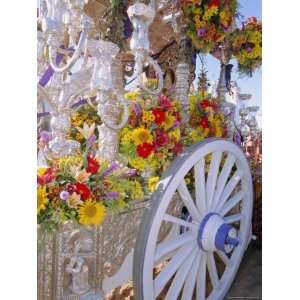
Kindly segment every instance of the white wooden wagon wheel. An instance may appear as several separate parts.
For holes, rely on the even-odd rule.
[[[136,300],[150,300],[159,299],[174,300],[178,299],[187,300],[193,299],[202,300],[220,300],[224,298],[235,276],[248,244],[251,228],[253,197],[251,174],[247,160],[242,151],[238,146],[228,140],[212,138],[202,141],[188,149],[174,161],[168,171],[164,174],[152,199],[150,206],[146,209],[137,240],[134,258],[133,278]],[[177,234],[159,242],[160,230],[164,224],[172,224],[178,227]],[[184,209],[189,213],[184,215],[172,214],[168,208],[172,201],[181,201]],[[196,186],[193,191],[188,189],[185,178],[187,174],[191,174]],[[178,193],[179,197],[174,197]]]

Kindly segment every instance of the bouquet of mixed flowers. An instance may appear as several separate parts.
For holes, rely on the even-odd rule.
[[[143,187],[138,177],[135,177],[136,172],[115,162],[111,163],[98,159],[95,155],[96,143],[96,138],[91,139],[94,135],[95,122],[90,125],[83,123],[83,128],[78,127],[85,139],[84,146],[78,154],[61,158],[50,162],[48,167],[38,168],[37,184],[37,214],[38,222],[44,231],[49,231],[54,229],[59,225],[68,220],[73,220],[84,225],[98,225],[102,223],[108,210],[115,211],[119,211],[127,207],[132,200],[144,200],[144,192]]]
[[[190,125],[189,144],[197,142],[205,138],[210,137],[226,137],[227,131],[226,133],[225,117],[223,113],[219,110],[219,104],[217,100],[213,98],[206,92],[197,93],[190,95],[189,99],[190,117],[189,123]]]
[[[237,0],[181,0],[181,4],[186,20],[188,27],[187,34],[191,39],[195,48],[203,53],[208,53],[214,50],[220,44],[224,41],[229,29],[232,24],[237,13],[238,4]]]
[[[237,59],[238,63],[239,71],[244,74],[251,75],[254,70],[261,66],[262,58],[262,24],[255,17],[251,17],[244,23],[241,29],[236,29],[230,36],[231,54]]]
[[[137,170],[139,175],[147,178],[151,176],[157,179],[168,166],[175,156],[182,151],[183,145],[181,142],[181,128],[182,123],[180,113],[180,107],[179,102],[171,100],[165,96],[152,97],[146,95],[144,96],[138,92],[132,92],[125,95],[126,98],[131,100],[131,111],[128,124],[121,132],[120,141],[120,153],[127,161],[129,165]]]

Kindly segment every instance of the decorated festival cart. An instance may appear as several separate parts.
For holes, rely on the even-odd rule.
[[[260,135],[255,118],[256,108],[242,105],[250,96],[240,94],[240,124],[235,123],[236,105],[226,101],[226,95],[233,92],[230,58],[236,58],[240,72],[251,74],[261,63],[261,24],[255,19],[249,19],[239,28],[236,24],[239,4],[234,0],[172,1],[40,0],[38,11],[38,196],[38,300],[103,300],[107,293],[132,279],[134,288],[134,298],[138,300],[179,299],[215,300],[224,298],[235,276],[252,236],[253,186],[252,175],[257,173],[260,163]],[[209,92],[205,69],[202,70],[197,90],[193,87],[196,60],[208,52],[220,61],[220,76],[215,97]]]

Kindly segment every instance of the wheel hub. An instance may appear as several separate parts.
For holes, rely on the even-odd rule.
[[[205,251],[215,251],[219,250],[225,253],[230,253],[234,248],[238,246],[239,242],[237,235],[237,230],[233,227],[228,224],[226,224],[224,220],[219,214],[215,213],[208,213],[203,219],[200,224],[198,233],[198,237],[197,241],[200,248]]]

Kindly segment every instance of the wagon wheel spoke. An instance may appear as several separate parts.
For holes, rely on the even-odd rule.
[[[185,221],[184,220],[177,217],[172,216],[168,214],[165,214],[163,218],[163,220],[169,222],[182,226],[192,229],[196,230],[199,228],[193,223],[192,223]]]
[[[222,157],[222,152],[220,151],[215,151],[217,152],[213,152],[208,174],[207,178],[206,187],[206,202],[209,209],[212,209],[214,192],[215,191],[216,183],[220,166],[221,161]]]
[[[163,259],[167,254],[171,253],[181,247],[190,243],[194,240],[194,238],[189,231],[166,241],[161,242],[157,247],[156,250],[154,259],[156,264],[163,260]]]
[[[195,184],[195,191],[196,203],[197,207],[202,215],[204,215],[205,214],[207,210],[206,199],[205,178],[205,159],[201,158],[199,162],[196,163],[194,168]]]
[[[182,181],[179,185],[177,189],[181,198],[183,201],[186,207],[193,219],[194,220],[200,220],[201,218],[201,216],[194,202],[185,182],[186,181]]]
[[[227,181],[230,175],[232,169],[234,165],[236,160],[235,156],[229,153],[227,157],[221,172],[219,176],[217,181],[215,194],[214,194],[212,207],[213,211],[218,203],[218,202],[223,191]]]
[[[207,265],[209,276],[210,277],[213,288],[218,289],[220,284],[219,281],[219,280],[216,264],[213,253],[212,252],[208,252],[207,255]]]
[[[223,207],[218,210],[218,214],[219,212],[221,216],[223,216],[225,215],[232,209],[243,199],[244,193],[243,191],[240,191],[232,197],[225,203]]]
[[[239,214],[235,214],[230,216],[228,216],[224,218],[225,222],[228,224],[234,223],[242,220],[243,216],[240,212]]]
[[[206,272],[207,256],[206,252],[203,252],[201,258],[198,273],[197,279],[197,283],[196,290],[197,300],[205,300],[206,290]]]
[[[226,185],[220,197],[219,203],[217,204],[216,209],[217,210],[221,208],[225,203],[242,178],[243,174],[241,170],[237,170],[233,175],[229,181]]]
[[[199,249],[195,248],[191,254],[178,270],[172,283],[168,291],[165,299],[168,300],[172,300],[177,299],[184,284],[191,268],[194,260],[197,254],[198,250]]]
[[[189,273],[184,286],[182,295],[181,299],[183,300],[187,300],[192,299],[195,287],[197,276],[198,271],[201,257],[202,252],[199,251],[194,261],[193,262],[192,267]]]
[[[231,265],[230,259],[229,258],[225,253],[220,251],[216,251],[217,254],[226,266],[230,267]]]
[[[190,255],[196,245],[195,243],[181,248],[176,254],[168,263],[165,267],[154,280],[154,287],[155,297],[157,297],[162,291],[165,286],[178,269],[185,261]]]

